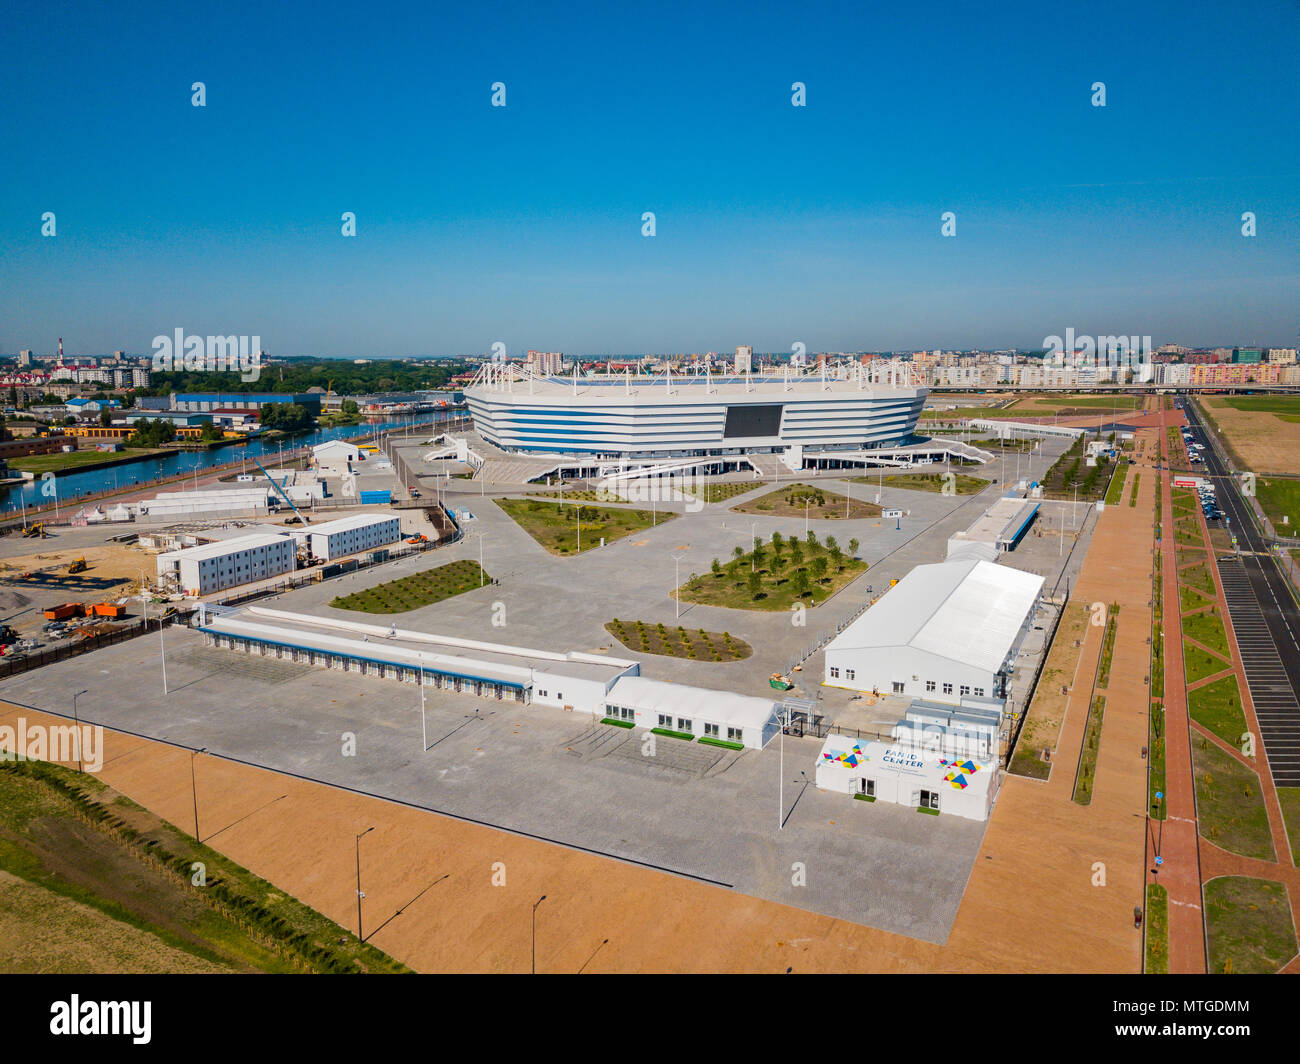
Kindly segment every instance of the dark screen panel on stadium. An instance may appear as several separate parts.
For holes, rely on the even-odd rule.
[[[727,408],[724,430],[724,438],[762,437],[779,436],[783,404],[771,404],[769,405],[734,405]]]

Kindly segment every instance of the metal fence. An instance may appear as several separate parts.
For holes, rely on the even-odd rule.
[[[111,646],[143,634],[147,629],[147,623],[142,619],[125,626],[100,634],[81,638],[76,641],[27,654],[17,658],[6,657],[0,658],[0,678],[14,676],[50,664],[65,660],[107,646]]]

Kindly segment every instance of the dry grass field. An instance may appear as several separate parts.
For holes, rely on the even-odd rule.
[[[1244,397],[1205,397],[1201,403],[1244,468],[1257,473],[1281,473],[1300,475],[1300,415],[1288,412],[1290,404],[1279,404],[1277,397],[1262,397],[1262,401],[1253,402]],[[1300,400],[1295,400],[1297,413],[1300,413]]]

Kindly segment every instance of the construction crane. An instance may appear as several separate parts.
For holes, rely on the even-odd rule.
[[[274,490],[292,510],[297,517],[301,524],[305,525],[309,523],[309,519],[300,512],[292,501],[284,492],[276,481],[270,475],[256,458],[253,458],[254,463],[271,484]]]

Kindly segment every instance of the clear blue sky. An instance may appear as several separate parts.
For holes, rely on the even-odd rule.
[[[69,353],[144,352],[160,332],[257,334],[272,353],[371,356],[486,352],[492,342],[581,354],[719,350],[750,342],[759,350],[859,350],[915,347],[1038,346],[1048,333],[1151,334],[1156,342],[1296,344],[1300,318],[1300,6],[1295,2],[911,4],[469,4],[61,3],[8,0],[0,17],[0,352],[51,350],[62,335]],[[492,82],[507,83],[507,108],[489,107]],[[190,106],[191,82],[207,83],[207,108]],[[40,236],[41,212],[56,212],[58,236]],[[358,236],[340,236],[341,212],[356,212]],[[792,82],[807,83],[807,108],[790,106]],[[940,214],[957,213],[957,237],[940,236]],[[1240,215],[1256,212],[1258,236],[1241,237]],[[1090,106],[1092,82],[1106,82],[1107,107]],[[657,214],[657,236],[641,236],[641,212]]]

